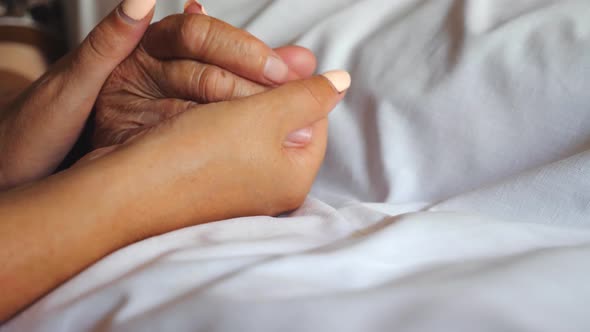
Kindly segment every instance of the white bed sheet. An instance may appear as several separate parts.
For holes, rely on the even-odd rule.
[[[212,14],[247,29],[274,46],[294,42],[311,48],[318,54],[321,69],[348,68],[355,81],[344,103],[332,114],[329,153],[312,195],[303,208],[288,218],[246,218],[185,229],[138,243],[106,258],[50,294],[3,327],[1,331],[72,331],[91,330],[134,331],[166,330],[175,331],[389,331],[588,331],[590,326],[588,282],[590,249],[590,2],[586,0],[399,0],[326,0],[320,1],[218,0],[204,2]],[[93,23],[92,0],[80,0],[84,22],[73,36],[82,36]],[[159,16],[181,9],[181,1],[159,2]],[[103,2],[105,10],[115,3]]]

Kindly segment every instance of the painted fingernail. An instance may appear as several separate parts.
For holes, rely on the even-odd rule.
[[[345,71],[339,70],[330,71],[323,74],[322,75],[330,81],[335,89],[340,93],[341,93],[349,89],[351,85],[351,77],[349,73]]]
[[[283,60],[277,57],[273,56],[269,56],[267,59],[264,70],[264,76],[270,81],[277,84],[280,84],[285,82],[287,78],[289,71],[288,67]]]
[[[134,21],[140,21],[146,17],[152,10],[155,6],[157,0],[124,0],[121,5],[121,9],[123,13],[130,19]]]
[[[184,12],[188,14],[199,14],[208,15],[207,11],[206,10],[203,5],[196,0],[187,0],[184,6]]]
[[[312,127],[306,127],[308,128],[301,129],[290,134],[287,138],[284,144],[285,147],[302,147],[308,144],[312,141],[313,131]]]

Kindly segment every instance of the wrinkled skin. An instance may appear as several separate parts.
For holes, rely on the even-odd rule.
[[[316,66],[315,58],[309,50],[294,46],[281,48],[274,51],[250,34],[208,16],[183,14],[171,16],[150,26],[141,44],[129,58],[116,68],[104,86],[96,104],[96,126],[93,139],[94,147],[102,148],[121,144],[159,123],[197,105],[226,101],[261,93],[277,85],[263,76],[265,60],[269,56],[279,56],[291,69],[284,81],[310,77]]]

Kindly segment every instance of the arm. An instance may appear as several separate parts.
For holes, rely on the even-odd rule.
[[[2,221],[0,225],[0,241],[3,245],[0,254],[0,284],[3,288],[0,300],[0,321],[7,319],[21,309],[108,253],[129,243],[133,242],[132,233],[123,229],[127,223],[115,221],[127,219],[124,208],[115,204],[123,201],[116,196],[124,194],[119,186],[122,181],[104,181],[105,177],[112,175],[107,172],[94,172],[90,169],[78,169],[65,172],[38,183],[0,194],[0,213]]]
[[[3,245],[0,260],[0,320],[6,319],[109,253],[139,240],[188,226],[235,217],[255,215],[274,215],[297,208],[303,201],[310,189],[325,154],[327,134],[327,115],[341,99],[350,82],[345,73],[333,74],[290,83],[269,92],[235,101],[197,107],[155,128],[113,152],[36,183],[0,194],[0,241]],[[285,144],[285,139],[294,131],[311,125],[314,129],[314,140],[304,147],[295,147]]]
[[[291,140],[289,133],[273,131],[286,114],[272,107],[284,104],[298,107],[289,111],[307,119],[306,125],[325,115],[341,97],[323,80],[316,79],[310,84],[299,83],[279,89],[271,94],[242,101],[204,105],[189,104],[186,113],[148,126],[137,139],[120,146],[106,148],[107,155],[92,155],[74,168],[46,179],[0,194],[0,242],[4,245],[0,257],[0,294],[8,294],[0,299],[0,321],[9,317],[109,253],[141,239],[195,224],[241,216],[261,214],[272,215],[296,208],[303,200],[319,167],[325,147],[326,120],[319,121],[314,127],[314,142],[308,145],[310,138]],[[110,15],[82,46],[32,87],[0,122],[0,151],[4,156],[0,170],[8,174],[0,187],[39,179],[52,171],[52,162],[61,159],[85,121],[93,102],[109,71],[140,40],[139,32],[146,28],[149,17],[130,24],[118,9]],[[283,49],[276,52],[302,68],[303,76],[311,69],[308,61],[302,62],[296,49]],[[306,143],[286,145],[284,151],[277,142],[277,138]],[[247,133],[254,136],[236,140],[235,133]],[[306,97],[310,105],[305,108],[307,115],[299,109]],[[113,43],[124,43],[123,47],[112,47]],[[299,173],[294,185],[284,179],[292,180]],[[22,169],[32,164],[36,169]],[[120,28],[117,37],[110,36]],[[114,48],[119,54],[108,54]],[[300,129],[298,121],[292,130]],[[251,130],[257,122],[260,128]],[[318,95],[307,95],[314,90]],[[255,114],[264,111],[264,117]]]

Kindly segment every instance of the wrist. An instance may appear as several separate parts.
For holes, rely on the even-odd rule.
[[[108,172],[109,189],[105,193],[107,200],[114,200],[111,204],[114,218],[123,225],[119,225],[129,240],[133,242],[186,227],[233,217],[224,213],[228,208],[228,200],[223,199],[222,193],[228,190],[217,187],[211,177],[210,162],[205,158],[195,157],[190,165],[179,163],[173,164],[169,161],[177,159],[178,154],[182,154],[180,146],[155,135],[126,145],[88,165],[88,172]],[[185,152],[204,156],[193,149]]]
[[[132,145],[122,147],[99,158],[80,165],[76,165],[62,174],[71,178],[67,181],[79,184],[78,192],[83,195],[91,195],[91,205],[82,210],[94,211],[93,216],[100,227],[106,227],[110,232],[116,230],[116,242],[120,248],[156,235],[175,230],[174,221],[178,206],[173,204],[174,198],[169,197],[171,192],[175,192],[168,173],[162,174],[162,168],[154,165],[156,157],[152,151],[142,149]],[[102,232],[102,228],[95,231]]]

